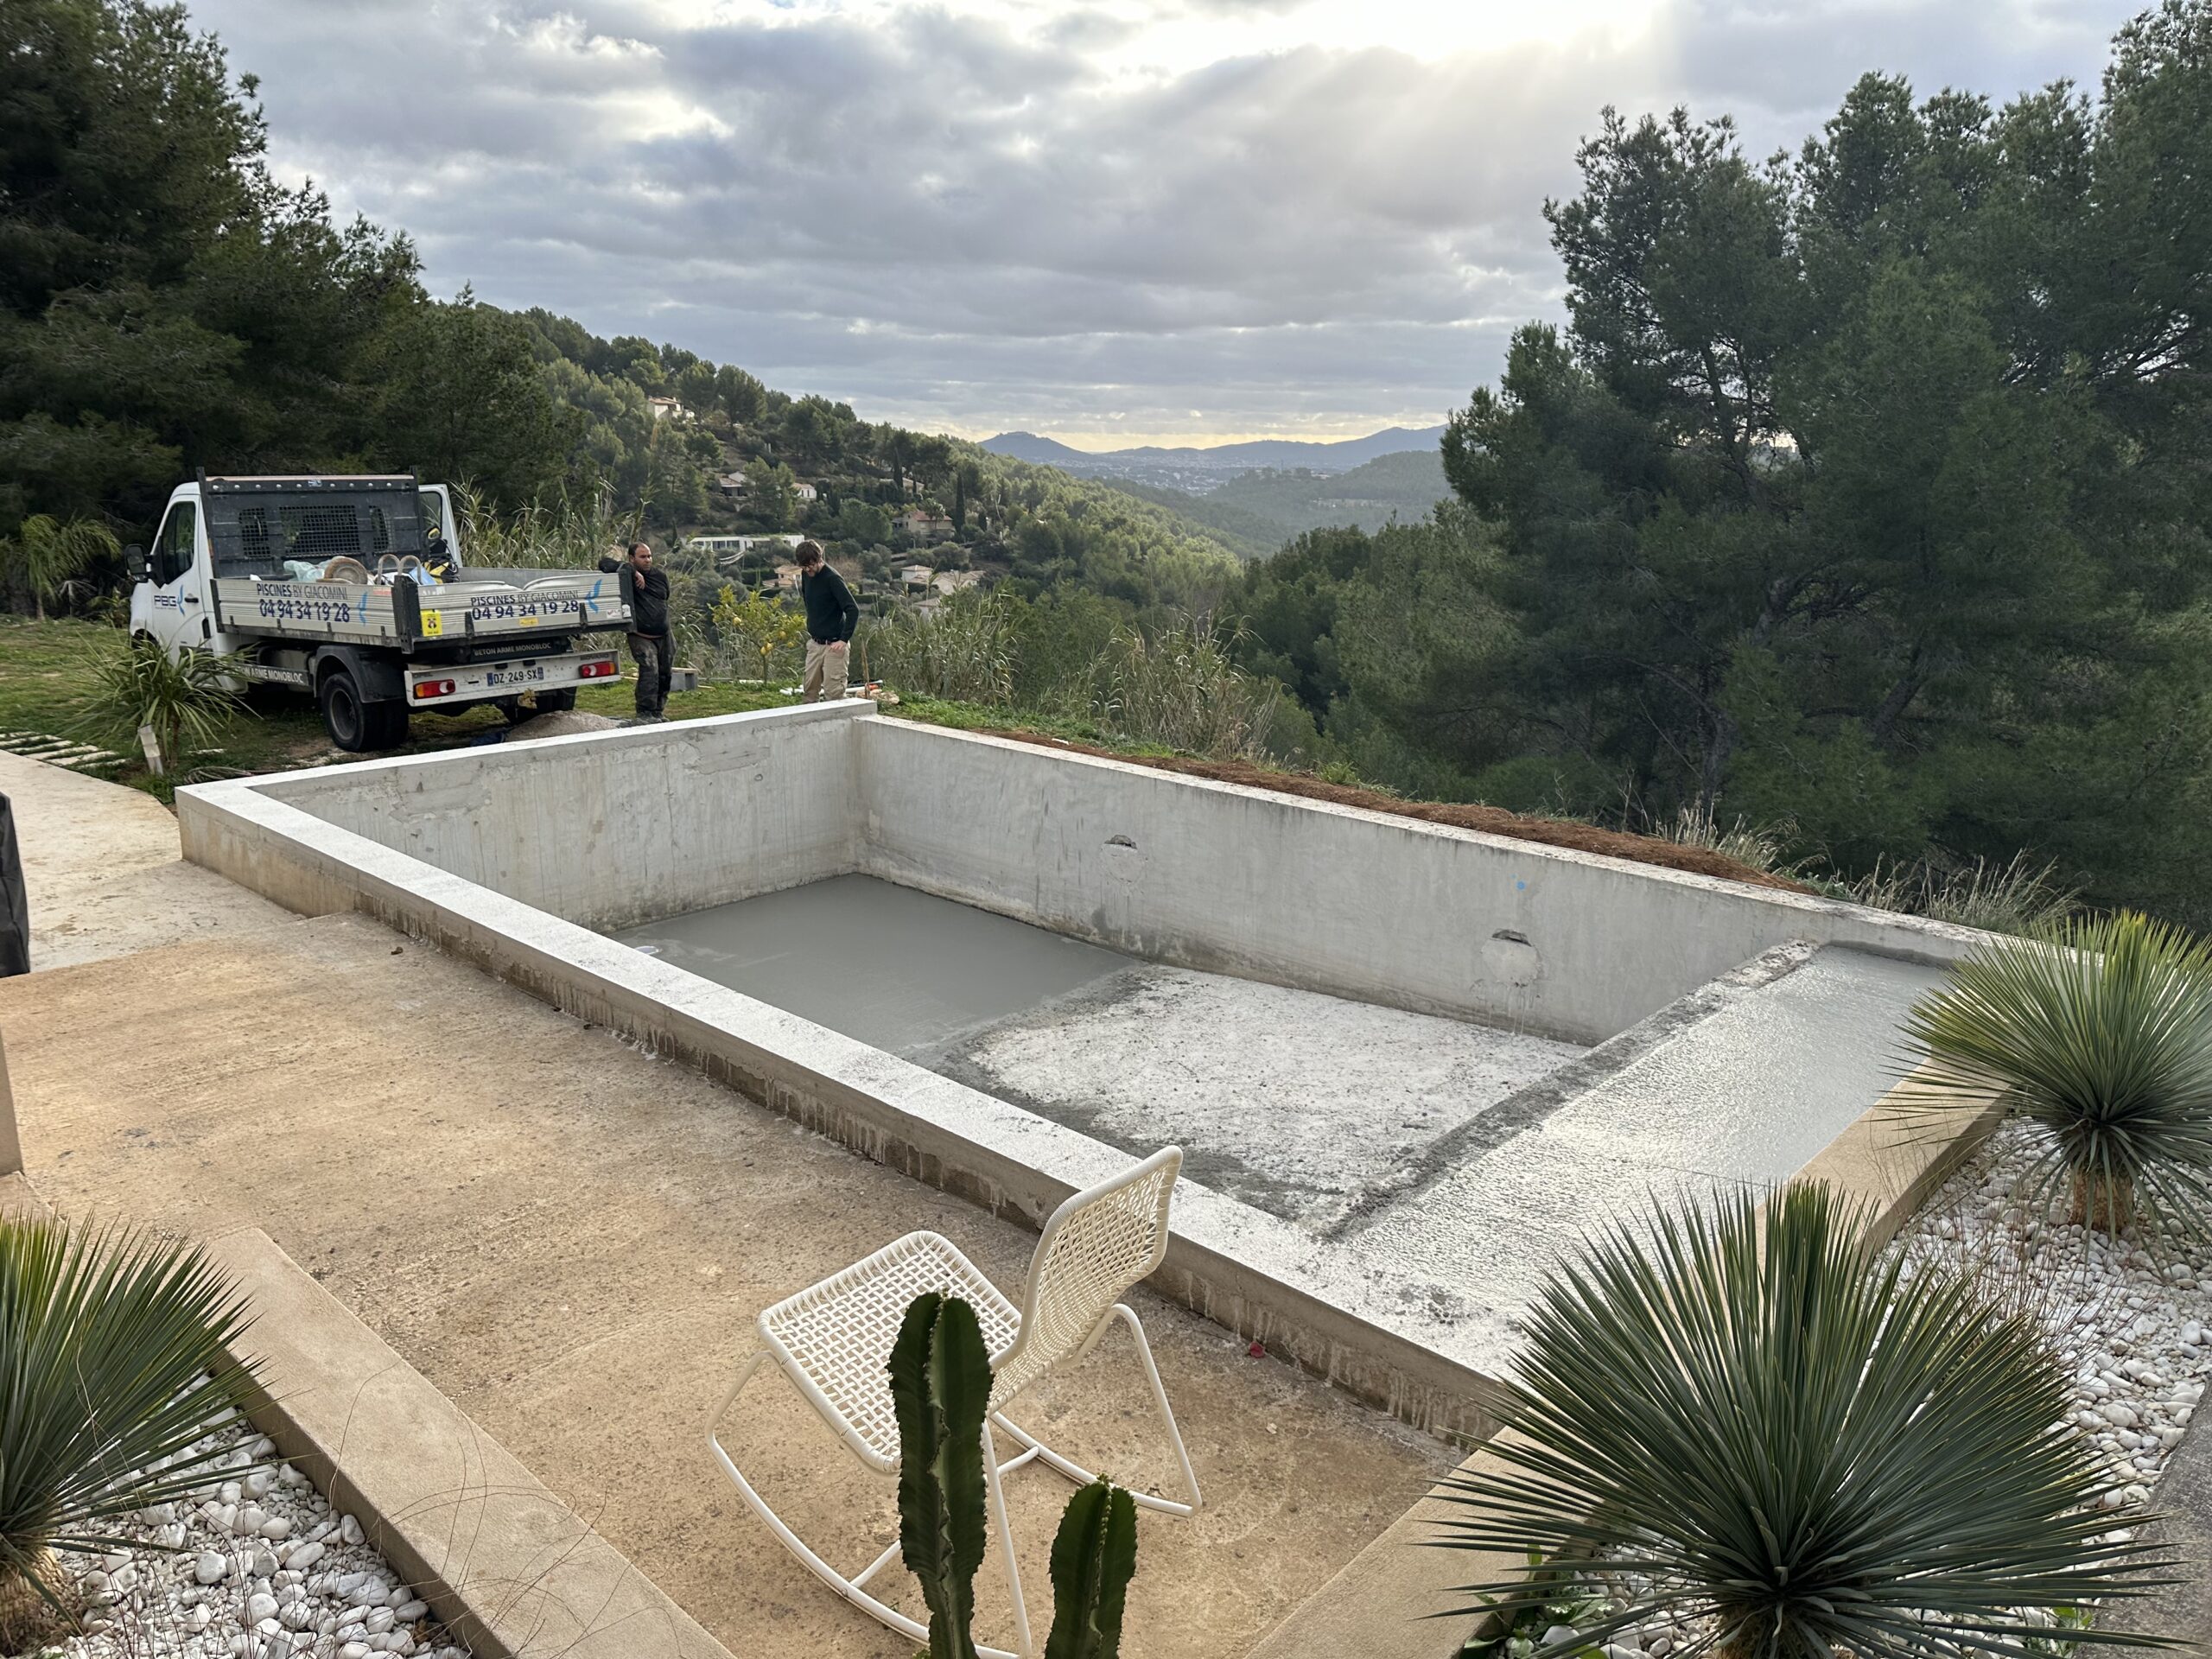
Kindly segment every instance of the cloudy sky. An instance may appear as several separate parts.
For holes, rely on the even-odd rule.
[[[1026,427],[1089,448],[1264,435],[1334,437],[1437,420],[1497,370],[1511,328],[1562,308],[1540,204],[1573,188],[1572,150],[1605,107],[1735,114],[1755,154],[1802,139],[1867,67],[2006,96],[2062,76],[2094,83],[2112,32],[2139,0],[193,0],[192,11],[262,83],[278,168],[418,242],[433,289],[567,312],[602,334],[639,333],[747,367],[774,386],[848,399],[864,416],[975,435]]]

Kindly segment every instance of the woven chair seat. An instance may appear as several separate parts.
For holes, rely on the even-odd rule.
[[[899,1433],[886,1369],[907,1308],[916,1296],[930,1292],[963,1298],[975,1308],[987,1351],[997,1355],[1012,1343],[1020,1328],[1020,1312],[950,1241],[932,1232],[909,1233],[861,1262],[776,1304],[760,1316],[760,1334],[810,1382],[830,1408],[853,1449],[881,1471],[897,1466]]]

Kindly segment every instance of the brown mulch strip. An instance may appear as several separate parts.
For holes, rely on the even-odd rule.
[[[1153,757],[1128,754],[1022,729],[989,728],[986,734],[1038,746],[1088,754],[1134,765],[1540,843],[1790,892],[1811,893],[1805,885],[1754,868],[1711,850],[1572,822],[1524,816],[1489,805],[1410,801],[1376,791],[1336,785],[1309,775],[1267,770],[1246,762],[1225,762],[1177,756]]]

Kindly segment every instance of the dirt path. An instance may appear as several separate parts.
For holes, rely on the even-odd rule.
[[[195,938],[267,931],[297,919],[265,899],[181,858],[175,819],[160,802],[141,791],[0,752],[0,790],[12,804],[32,921],[31,957],[35,972]]]

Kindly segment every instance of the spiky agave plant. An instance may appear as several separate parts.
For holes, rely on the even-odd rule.
[[[1645,1224],[1611,1227],[1540,1290],[1495,1458],[1503,1469],[1455,1478],[1444,1495],[1464,1509],[1433,1542],[1541,1561],[1541,1572],[1466,1586],[1505,1615],[1584,1595],[1626,1599],[1578,1631],[1574,1649],[1658,1620],[1710,1619],[1686,1652],[1748,1659],[2029,1653],[2037,1613],[2143,1592],[2164,1566],[2145,1546],[2111,1540],[2095,1503],[2105,1487],[2088,1446],[2068,1428],[2065,1386],[2027,1321],[1992,1313],[1959,1279],[1904,1275],[1897,1260],[1870,1261],[1864,1218],[1821,1185],[1799,1185],[1760,1209],[1751,1195],[1656,1211]],[[2100,1622],[2084,1641],[2168,1647]]]
[[[2212,1235],[2212,948],[2167,925],[2124,912],[2062,922],[2023,940],[1996,940],[1955,965],[1947,985],[1926,996],[1908,1015],[1904,1033],[1920,1071],[1902,1097],[1905,1106],[1940,1105],[1955,1091],[1986,1091],[1993,1081],[2005,1087],[2012,1112],[2034,1127],[2038,1148],[2024,1179],[2033,1185],[2069,1187],[2073,1219],[2115,1233],[2138,1217],[2152,1230]]]
[[[254,1379],[226,1350],[249,1322],[245,1300],[198,1247],[135,1231],[92,1230],[48,1220],[0,1220],[0,1624],[22,1618],[40,1606],[61,1611],[55,1551],[100,1552],[130,1546],[105,1522],[203,1488],[225,1452],[194,1449],[247,1395]]]

